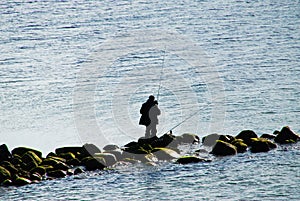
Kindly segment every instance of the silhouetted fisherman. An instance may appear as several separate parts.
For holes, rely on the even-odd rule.
[[[152,120],[152,124],[151,121],[151,120],[154,115],[152,115],[153,112],[154,114],[155,112],[155,111],[159,110],[156,103],[158,102],[156,101],[155,103],[155,97],[152,95],[150,95],[148,99],[145,103],[143,103],[141,108],[140,110],[140,114],[142,114],[142,115],[139,122],[140,125],[145,125],[146,127],[145,136],[146,138],[150,138],[152,135],[152,134],[156,135],[155,128],[156,130],[156,124],[158,123],[157,117]],[[151,108],[156,105],[156,106],[157,109],[152,108],[154,109],[154,112],[151,111],[151,118],[150,117],[149,113]],[[153,131],[154,124],[155,126],[154,130]],[[160,110],[159,113],[160,115]],[[156,121],[157,123],[155,123]],[[151,134],[150,132],[151,130]]]

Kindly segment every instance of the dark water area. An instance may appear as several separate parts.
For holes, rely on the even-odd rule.
[[[57,147],[81,145],[90,141],[101,147],[109,143],[123,145],[142,136],[145,129],[138,124],[140,106],[150,94],[156,95],[160,84],[159,106],[162,112],[158,129],[159,136],[192,115],[190,119],[174,129],[175,136],[189,131],[202,136],[212,133],[237,135],[243,129],[252,129],[259,135],[278,130],[287,125],[300,134],[300,108],[299,104],[300,94],[300,6],[298,1],[291,0],[275,1],[239,1],[235,0],[215,1],[96,1],[46,1],[1,1],[0,6],[0,143],[6,143],[10,149],[19,146],[27,146],[41,150],[45,155]],[[299,144],[280,147],[268,153],[256,154],[245,153],[232,157],[216,158],[210,164],[195,164],[184,166],[171,163],[162,163],[155,167],[140,165],[117,168],[111,171],[92,173],[16,188],[0,189],[0,200],[195,200],[297,200],[300,196],[297,190],[299,173]]]

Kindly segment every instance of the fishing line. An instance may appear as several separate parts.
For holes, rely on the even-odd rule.
[[[164,52],[163,57],[161,70],[160,74],[159,85],[158,89],[157,98],[156,98],[158,102],[159,98],[160,91],[162,80],[162,78],[164,70],[165,55],[166,53],[166,46],[165,49],[162,51]]]

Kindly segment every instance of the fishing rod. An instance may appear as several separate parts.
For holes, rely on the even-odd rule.
[[[165,56],[166,50],[165,52],[166,48],[166,46],[164,50],[163,53],[164,51],[163,57],[161,71],[160,75],[159,86],[157,96],[157,102],[159,99],[160,90],[161,86],[162,78],[164,68]]]

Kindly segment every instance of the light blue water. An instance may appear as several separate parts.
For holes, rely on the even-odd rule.
[[[193,132],[201,136],[215,132],[235,135],[243,129],[252,129],[259,134],[270,133],[286,124],[299,133],[300,63],[300,6],[298,1],[289,0],[277,1],[171,1],[73,1],[1,1],[0,6],[0,111],[0,142],[8,145],[10,149],[19,146],[30,146],[41,150],[45,154],[60,146],[71,145],[81,145],[86,142],[92,142],[102,146],[108,143],[124,144],[143,135],[143,128],[137,125],[140,105],[152,93],[156,96],[161,77],[159,104],[162,112],[158,129],[161,134],[199,110],[196,115],[175,129],[173,133]],[[267,154],[245,154],[234,157],[217,159],[213,163],[182,166],[171,164],[162,164],[157,167],[121,167],[117,171],[82,176],[78,179],[70,178],[45,182],[20,188],[6,189],[0,200],[64,200],[68,199],[87,200],[185,199],[196,200],[207,199],[211,200],[264,199],[268,200],[297,199],[300,195],[297,190],[299,173],[299,145],[278,148]],[[103,65],[107,58],[112,58],[110,65]]]

